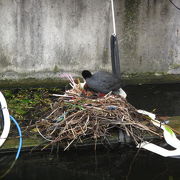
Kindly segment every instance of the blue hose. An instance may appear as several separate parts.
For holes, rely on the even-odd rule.
[[[18,150],[16,154],[15,160],[13,161],[11,165],[8,169],[9,170],[5,171],[6,172],[2,175],[0,175],[0,179],[4,178],[11,170],[14,166],[16,162],[16,161],[19,157],[22,146],[22,135],[20,127],[16,120],[10,115],[10,119],[14,122],[18,130],[19,136],[19,145]]]
[[[19,145],[18,150],[16,154],[15,160],[17,160],[19,157],[22,146],[22,135],[20,127],[16,120],[10,115],[10,119],[14,122],[18,130],[19,136]]]

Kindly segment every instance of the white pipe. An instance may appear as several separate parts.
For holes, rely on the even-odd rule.
[[[152,143],[150,143],[146,141],[145,141],[141,143],[138,148],[143,148],[159,155],[166,157],[180,157],[180,149],[170,150],[165,149]]]
[[[116,35],[116,31],[115,20],[114,8],[114,4],[113,0],[111,0],[111,3],[112,13],[113,25],[114,35]]]
[[[142,110],[138,110],[138,112],[142,114],[147,115],[152,119],[152,123],[156,126],[162,129],[163,129],[163,133],[165,141],[171,146],[175,148],[175,150],[168,150],[166,149],[149,142],[145,141],[139,144],[138,147],[139,148],[143,148],[150,151],[165,157],[176,157],[180,158],[180,140],[178,139],[177,138],[175,134],[171,129],[169,126],[162,124],[157,120],[154,118],[156,118],[155,114]]]
[[[0,137],[0,147],[1,147],[7,138],[10,130],[10,118],[9,113],[7,108],[7,104],[5,99],[2,93],[0,91],[0,100],[1,108],[3,115],[4,123],[4,127],[2,133]]]

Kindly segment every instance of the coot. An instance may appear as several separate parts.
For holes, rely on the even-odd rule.
[[[121,80],[114,75],[108,72],[100,71],[93,74],[91,74],[91,72],[87,70],[83,70],[85,71],[82,71],[82,75],[86,82],[88,88],[96,92],[104,93],[106,94],[110,92],[110,91],[114,92],[118,91],[121,86],[120,81]]]

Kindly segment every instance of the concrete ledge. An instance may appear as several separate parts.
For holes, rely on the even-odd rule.
[[[166,74],[160,73],[162,74],[158,73],[157,74],[155,73],[144,73],[140,74],[133,74],[125,76],[123,76],[123,81],[125,85],[129,85],[146,84],[161,84],[176,83],[180,83],[180,74]]]
[[[33,77],[18,79],[11,79],[11,80],[7,78],[7,79],[0,80],[0,88],[7,88],[34,87],[57,87],[64,88],[69,82],[68,80],[56,77],[57,76],[52,76],[49,78],[37,78]],[[147,84],[159,84],[176,83],[180,83],[180,74],[162,74],[146,73],[143,73],[139,74],[135,74],[123,75],[122,78],[122,82],[123,86],[128,85]],[[78,77],[76,74],[74,77]],[[81,76],[80,79],[82,79]]]
[[[65,84],[66,86],[68,82],[66,80],[52,79],[40,79],[30,78],[26,78],[28,79],[14,80],[0,80],[0,88],[24,88],[41,87],[61,87],[61,88],[65,87]]]

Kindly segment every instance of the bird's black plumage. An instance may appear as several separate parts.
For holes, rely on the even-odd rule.
[[[108,72],[100,71],[93,74],[91,74],[91,72],[87,70],[84,70],[82,73],[83,78],[86,80],[86,85],[87,83],[88,88],[92,89],[94,91],[102,93],[109,93],[111,91],[118,91],[121,86],[120,83],[120,79],[118,78],[114,75]]]

